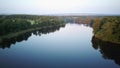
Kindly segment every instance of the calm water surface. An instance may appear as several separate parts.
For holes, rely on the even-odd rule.
[[[115,60],[112,60],[104,59],[102,54],[101,54],[100,50],[95,50],[91,41],[92,41],[93,33],[92,34],[93,29],[90,27],[82,25],[74,24],[66,24],[66,26],[64,27],[59,28],[61,29],[54,31],[56,32],[45,33],[47,34],[36,35],[32,33],[32,35],[26,40],[24,40],[20,42],[16,42],[16,43],[11,45],[10,48],[6,48],[4,49],[0,48],[0,68],[119,68],[120,66],[113,61]]]

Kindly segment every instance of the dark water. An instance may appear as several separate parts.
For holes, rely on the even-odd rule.
[[[114,44],[111,44],[100,41],[97,39],[93,37],[93,32],[92,34],[93,29],[90,27],[82,25],[74,24],[66,24],[66,26],[65,27],[61,27],[51,28],[41,30],[32,32],[29,32],[14,38],[8,39],[4,39],[2,43],[1,41],[0,48],[0,68],[120,68],[119,63],[120,65],[120,56],[119,51],[120,53],[120,46],[119,48],[116,44],[116,47],[113,47]],[[107,46],[111,45],[110,46],[110,47]],[[106,46],[103,46],[104,45]]]

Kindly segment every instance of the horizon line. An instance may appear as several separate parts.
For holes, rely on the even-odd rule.
[[[50,16],[120,16],[120,14],[111,14],[97,13],[53,13],[49,14],[51,13],[45,14],[36,14],[32,13],[34,14],[30,13],[0,13],[0,15],[37,15]]]

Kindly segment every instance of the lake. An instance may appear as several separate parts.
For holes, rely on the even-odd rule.
[[[96,46],[96,41],[99,41],[93,38],[93,30],[91,27],[81,24],[77,24],[73,23],[71,24],[69,23],[64,26],[65,27],[54,28],[50,29],[50,28],[38,31],[31,32],[21,35],[20,36],[15,38],[9,39],[9,41],[5,39],[5,40],[0,46],[0,68],[119,68],[120,55],[116,53],[115,55],[118,56],[117,59],[111,55],[109,55],[113,57],[111,58],[109,58],[108,49],[111,49],[106,47],[105,46],[106,50],[101,47],[103,46]],[[117,49],[119,49],[120,47],[117,47]],[[99,42],[101,43],[100,40]],[[115,52],[110,52],[113,53]],[[113,51],[115,51],[114,49]],[[120,50],[116,50],[118,51]],[[110,59],[112,60],[109,60]]]

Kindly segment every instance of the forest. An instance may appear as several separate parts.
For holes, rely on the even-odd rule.
[[[60,17],[50,16],[44,16],[30,15],[0,15],[0,36],[11,33],[18,32],[24,30],[31,29],[35,28],[33,29],[38,28],[40,28],[53,26],[64,25],[64,21],[59,18]]]
[[[100,19],[97,19],[94,21],[93,28],[94,35],[95,37],[104,41],[115,43],[116,43],[120,44],[120,17],[118,16],[107,16],[109,17],[104,17]]]
[[[27,32],[42,29],[40,28],[53,27],[63,25],[65,25],[67,23],[74,23],[72,22],[79,24],[86,24],[86,25],[91,27],[93,28],[93,32],[95,37],[104,41],[115,43],[116,43],[120,44],[120,17],[118,16],[102,16],[104,17],[100,16],[47,16],[31,15],[0,15],[0,37],[2,37],[2,36],[18,32],[21,32],[17,34],[21,34]]]

